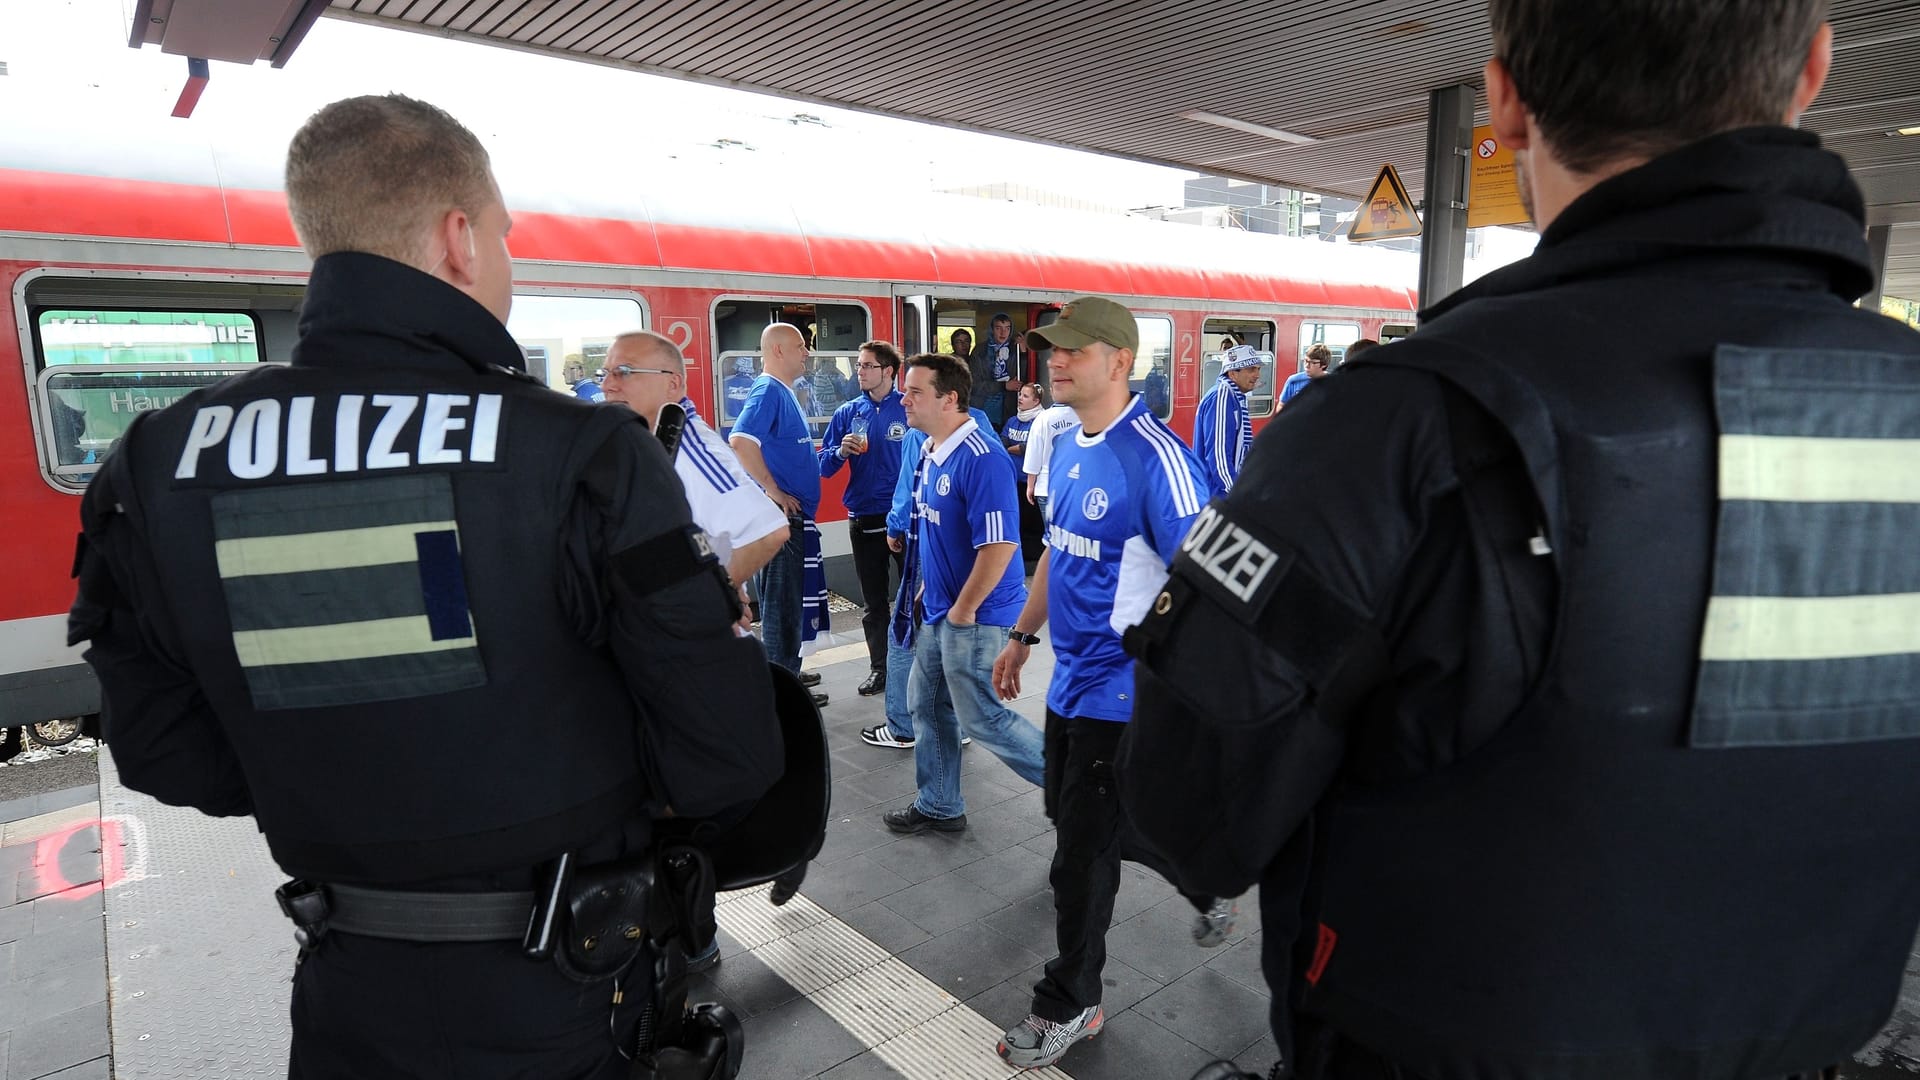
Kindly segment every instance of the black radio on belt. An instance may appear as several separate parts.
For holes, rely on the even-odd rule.
[[[297,878],[275,889],[275,897],[280,909],[295,925],[295,940],[304,952],[313,948],[325,935],[330,905],[323,885]]]

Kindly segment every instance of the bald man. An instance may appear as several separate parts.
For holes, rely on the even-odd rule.
[[[818,543],[813,523],[820,497],[820,479],[810,431],[793,387],[807,367],[808,351],[800,331],[792,325],[774,322],[763,331],[761,339],[762,373],[756,380],[730,434],[729,443],[745,470],[788,517],[789,539],[755,577],[761,604],[762,638],[770,660],[800,674],[800,651],[807,622],[806,551],[809,542]],[[817,705],[826,705],[828,696],[816,690],[812,694]]]

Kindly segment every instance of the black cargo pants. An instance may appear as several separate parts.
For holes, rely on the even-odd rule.
[[[1035,987],[1032,1011],[1044,1019],[1065,1023],[1085,1009],[1101,1003],[1107,932],[1111,922],[1123,860],[1139,863],[1172,880],[1163,861],[1135,837],[1123,813],[1115,790],[1114,761],[1125,723],[1089,718],[1067,718],[1049,710],[1046,717],[1044,752],[1044,805],[1056,828],[1056,850],[1049,878],[1055,898],[1057,955],[1047,963],[1043,977]],[[1209,910],[1211,898],[1181,893],[1199,913]]]
[[[644,982],[622,983],[624,1002],[615,1011],[613,981],[584,985],[565,978],[552,962],[534,962],[520,956],[520,942],[432,943],[393,941],[337,932],[329,934],[296,968],[291,1004],[292,1040],[289,1080],[363,1080],[370,1077],[444,1078],[448,1080],[625,1080],[632,1066],[615,1050],[615,1032],[631,1048],[647,993]]]

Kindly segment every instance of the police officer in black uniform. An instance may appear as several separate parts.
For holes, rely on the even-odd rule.
[[[704,816],[758,797],[781,774],[781,743],[763,651],[733,633],[738,599],[696,530],[667,456],[633,412],[592,406],[527,378],[504,322],[512,300],[507,215],[482,144],[450,116],[422,102],[395,96],[341,100],[312,116],[290,145],[286,184],[293,222],[314,265],[292,361],[229,379],[137,420],[87,492],[73,628],[102,684],[105,737],[125,783],[171,804],[256,818],[279,865],[300,880],[282,893],[305,943],[293,984],[293,1077],[623,1077],[652,975],[642,940],[660,932],[659,911],[613,911],[644,899],[652,816]],[[625,928],[595,941],[588,930],[542,961],[543,924],[572,918]]]
[[[1825,80],[1833,45],[1820,0],[1492,0],[1488,99],[1497,136],[1515,148],[1541,237],[1537,253],[1435,304],[1414,335],[1307,389],[1257,441],[1240,482],[1198,520],[1152,613],[1133,634],[1139,698],[1119,774],[1127,812],[1194,890],[1229,895],[1259,883],[1280,1076],[1755,1079],[1817,1075],[1868,1041],[1890,1014],[1920,918],[1920,661],[1914,439],[1920,432],[1920,336],[1851,302],[1871,286],[1861,195],[1841,160],[1792,127]]]

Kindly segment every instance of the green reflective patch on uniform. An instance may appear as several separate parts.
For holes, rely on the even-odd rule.
[[[320,707],[422,696],[481,686],[487,681],[467,603],[451,479],[444,474],[418,474],[227,491],[212,498],[216,552],[237,657],[258,709]]]
[[[455,521],[445,520],[298,534],[219,540],[215,549],[222,579],[252,575],[300,573],[414,562],[417,557],[415,538],[419,532],[457,530]]]
[[[1744,661],[1841,659],[1920,652],[1920,593],[1831,597],[1711,597],[1700,652],[1703,661]]]
[[[1720,464],[1719,477],[1720,497],[1724,500],[1759,500],[1801,502],[1920,502],[1920,440],[1832,438],[1723,434],[1719,441]]]
[[[1689,743],[1696,747],[1733,748],[1920,738],[1920,599],[1912,528],[1920,518],[1920,367],[1907,356],[1818,349],[1759,349],[1725,346],[1714,356],[1714,393],[1719,430],[1718,511],[1712,588],[1703,623]]]
[[[308,663],[365,659],[373,657],[473,648],[472,637],[435,641],[428,617],[418,616],[316,626],[234,632],[234,645],[244,667],[255,667],[279,664]]]

